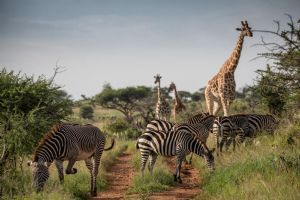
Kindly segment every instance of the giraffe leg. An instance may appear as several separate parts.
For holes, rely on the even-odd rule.
[[[221,105],[220,107],[220,102],[218,101],[214,101],[213,104],[214,102],[213,106],[214,104],[213,109],[214,107],[213,111],[213,115],[215,115],[220,111]]]
[[[221,103],[223,108],[224,114],[224,116],[228,116],[228,106],[229,104],[225,98],[224,95],[225,94],[221,95]]]
[[[210,88],[206,88],[205,93],[205,97],[206,101],[207,111],[210,113],[208,114],[213,114],[213,106],[214,108],[213,101],[213,96],[210,90],[208,89]]]

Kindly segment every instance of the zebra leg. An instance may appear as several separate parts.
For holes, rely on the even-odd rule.
[[[59,160],[55,160],[55,164],[58,172],[59,179],[61,184],[63,184],[64,180],[63,164],[63,161]]]
[[[67,166],[66,173],[67,174],[76,174],[77,173],[77,169],[72,167],[74,166],[74,165],[76,161],[77,160],[70,159]]]
[[[227,138],[228,137],[223,136],[222,137],[219,147],[220,153],[222,152],[222,149],[225,142]]]
[[[232,142],[234,141],[232,137],[228,138],[230,139],[227,139],[225,146],[226,144],[226,150],[227,152]]]
[[[188,163],[191,165],[192,163],[193,152],[192,152]]]
[[[153,154],[149,156],[149,163],[148,168],[150,172],[151,176],[153,174],[153,170],[157,157],[157,155],[155,154]]]
[[[91,169],[93,169],[91,175],[91,196],[97,196],[97,188],[96,181],[98,174],[100,163],[100,161],[102,154],[103,151],[101,150],[102,151],[95,152],[94,157],[94,159],[92,163],[93,168]],[[98,149],[101,149],[99,146]]]
[[[96,196],[97,194],[96,192],[96,195],[93,195],[92,190],[93,192],[94,186],[93,187],[94,181],[94,175],[93,177],[94,171],[93,173],[94,169],[93,171],[94,167],[94,163],[92,159],[90,158],[89,158],[85,160],[85,164],[88,169],[90,173],[91,183],[90,182],[91,186],[91,194],[92,196]]]
[[[141,169],[142,177],[144,177],[144,172],[145,168],[149,155],[149,153],[148,152],[144,152],[142,153],[141,151]]]
[[[184,156],[180,156],[180,154],[177,158],[176,167],[176,171],[174,177],[174,181],[177,182],[178,180],[178,183],[182,183],[182,181],[180,175],[181,170],[181,166],[183,159]]]

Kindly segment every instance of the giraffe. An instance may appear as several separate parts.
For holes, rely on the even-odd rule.
[[[157,100],[155,113],[156,119],[160,119],[169,120],[170,114],[171,113],[169,104],[166,101],[166,100],[161,97],[160,86],[160,81],[162,77],[158,74],[155,77],[154,75],[155,81],[154,83],[157,84],[157,96],[158,94]]]
[[[234,77],[234,73],[236,68],[238,64],[242,49],[244,38],[246,36],[252,37],[253,35],[251,29],[248,25],[247,21],[241,21],[241,28],[237,28],[236,30],[241,32],[240,33],[237,44],[229,58],[225,62],[219,72],[210,80],[208,82],[207,86],[205,90],[205,95],[207,108],[209,113],[214,115],[219,112],[221,105],[223,108],[224,116],[228,116],[228,112],[229,106],[235,98],[235,88],[236,86]]]
[[[176,114],[180,112],[181,112],[186,109],[185,105],[182,102],[178,94],[175,83],[173,81],[170,85],[168,90],[169,92],[174,91],[175,103],[174,107],[173,108],[173,112],[174,120],[176,123]]]

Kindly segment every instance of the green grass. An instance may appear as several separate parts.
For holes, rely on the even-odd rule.
[[[208,173],[201,159],[195,159],[194,166],[200,169],[200,176],[203,178],[201,186],[202,192],[198,195],[197,199],[214,199],[218,200],[233,199],[280,199],[285,200],[300,199],[300,143],[298,135],[300,134],[300,125],[290,125],[280,128],[274,136],[267,136],[263,135],[256,138],[255,143],[242,146],[234,152],[230,151],[225,153],[220,157],[215,157],[216,161],[216,171],[213,173]]]
[[[158,192],[162,191],[167,190],[172,186],[174,185],[174,180],[173,176],[164,160],[164,158],[159,156],[154,167],[153,175],[151,175],[146,166],[144,177],[141,176],[140,167],[140,152],[134,149],[135,147],[135,143],[128,147],[130,151],[134,152],[134,156],[132,161],[132,165],[135,171],[135,175],[133,178],[133,182],[131,187],[129,188],[128,193],[135,193],[139,194],[140,198],[146,198],[150,196],[152,192]]]

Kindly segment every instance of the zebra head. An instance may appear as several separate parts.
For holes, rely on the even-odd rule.
[[[208,150],[205,152],[203,157],[204,157],[207,167],[211,172],[215,170],[215,165],[213,153],[215,150],[215,148],[211,149],[213,150],[206,149]]]
[[[49,172],[48,167],[50,166],[46,163],[42,163],[38,162],[29,161],[28,160],[27,165],[30,166],[33,174],[33,185],[35,188],[37,192],[38,192],[42,191],[45,183],[49,177]]]

